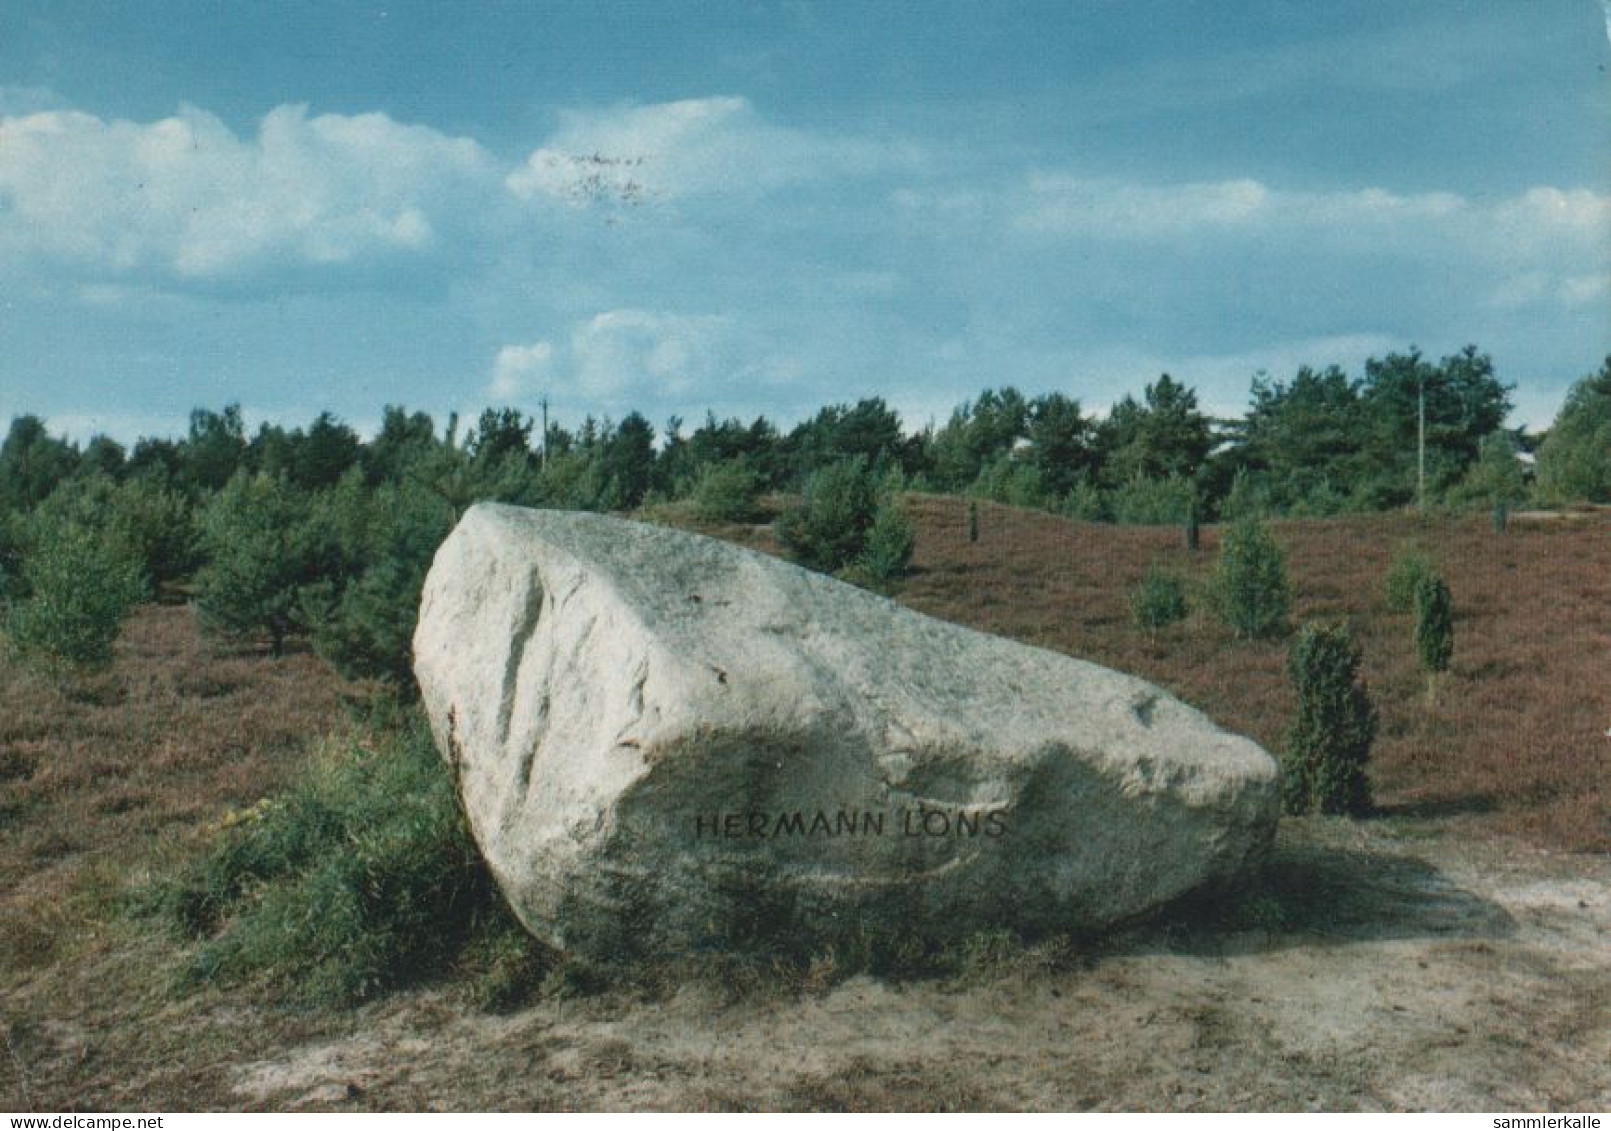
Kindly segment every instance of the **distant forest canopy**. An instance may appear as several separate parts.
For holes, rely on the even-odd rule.
[[[1501,427],[1511,403],[1487,356],[1470,347],[1434,364],[1412,352],[1369,361],[1359,381],[1336,368],[1302,369],[1288,381],[1255,380],[1246,417],[1216,421],[1200,410],[1194,390],[1165,375],[1095,420],[1067,395],[989,388],[954,411],[944,425],[912,434],[879,397],[826,407],[785,433],[766,420],[708,419],[690,431],[672,419],[662,435],[639,413],[534,434],[533,417],[513,408],[487,409],[468,431],[392,405],[368,442],[327,412],[302,429],[264,423],[249,439],[239,406],[195,410],[182,440],[142,439],[129,451],[105,436],[80,447],[50,434],[38,416],[15,418],[0,450],[0,635],[9,651],[49,671],[108,664],[118,632],[137,602],[182,583],[206,631],[281,648],[290,637],[304,637],[339,672],[411,690],[410,645],[424,579],[436,549],[468,506],[482,500],[571,509],[634,511],[673,521],[754,522],[772,512],[777,543],[799,563],[878,588],[899,582],[915,544],[898,499],[902,491],[958,492],[1097,522],[1166,523],[1272,515],[1318,516],[1402,506],[1418,498],[1432,506],[1493,508],[1496,529],[1516,503],[1611,502],[1611,361],[1577,383],[1537,452],[1532,475],[1518,453],[1533,440]]]
[[[880,397],[827,406],[785,433],[768,420],[707,419],[690,430],[676,417],[660,431],[635,410],[617,422],[589,417],[573,429],[550,421],[545,437],[532,416],[511,407],[487,409],[469,428],[389,405],[377,436],[367,442],[328,412],[303,429],[265,423],[249,438],[238,406],[193,411],[185,439],[142,438],[129,450],[103,435],[80,447],[50,434],[37,416],[16,417],[0,450],[0,509],[26,513],[67,480],[97,473],[111,479],[150,478],[198,503],[242,472],[272,476],[296,491],[320,492],[356,475],[370,490],[384,483],[421,483],[455,510],[485,498],[528,505],[615,511],[690,497],[713,467],[733,465],[761,492],[793,492],[822,467],[849,459],[907,489],[960,493],[1102,521],[1165,522],[1181,520],[1189,508],[1206,520],[1236,508],[1273,515],[1318,516],[1399,507],[1416,501],[1422,482],[1428,504],[1462,506],[1611,499],[1611,360],[1575,385],[1553,427],[1543,439],[1502,427],[1512,404],[1487,355],[1470,346],[1433,364],[1414,350],[1369,360],[1356,380],[1337,367],[1299,369],[1289,381],[1254,378],[1248,412],[1240,419],[1215,419],[1200,410],[1194,390],[1165,374],[1097,419],[1062,392],[1027,397],[1011,386],[987,390],[956,408],[945,423],[912,434]],[[1419,398],[1425,392],[1424,481],[1418,444]],[[1536,448],[1536,477],[1517,457]]]

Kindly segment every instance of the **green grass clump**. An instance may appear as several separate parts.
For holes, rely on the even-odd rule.
[[[488,874],[464,823],[454,789],[420,717],[410,714],[401,725],[326,743],[289,793],[225,818],[206,852],[157,885],[152,902],[178,930],[199,942],[186,973],[191,982],[234,984],[255,980],[268,981],[307,1005],[344,1006],[457,969],[469,972],[483,1005],[507,1007],[535,988],[546,972],[540,948],[515,924]]]
[[[1132,593],[1130,599],[1130,610],[1133,623],[1154,639],[1160,630],[1186,618],[1188,611],[1184,585],[1177,575],[1154,562]]]

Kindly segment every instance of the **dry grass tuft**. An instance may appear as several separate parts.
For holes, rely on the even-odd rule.
[[[886,1064],[859,1057],[835,1072],[803,1076],[787,1088],[784,1110],[844,1113],[888,1112],[971,1112],[1004,1110],[1002,1106],[954,1072],[941,1071],[920,1062]]]

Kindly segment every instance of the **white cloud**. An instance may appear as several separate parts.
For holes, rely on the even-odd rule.
[[[1172,238],[1207,228],[1235,228],[1256,221],[1269,205],[1270,191],[1255,180],[1242,180],[1158,186],[1099,179],[1037,174],[1030,178],[1026,200],[1012,220],[1020,231],[1044,235],[1144,239]]]
[[[1552,297],[1551,276],[1545,271],[1526,271],[1504,279],[1493,288],[1485,304],[1491,308],[1501,310],[1515,310],[1550,301]]]
[[[411,279],[432,262],[456,273],[446,299],[471,363],[452,395],[527,405],[541,392],[567,413],[788,412],[874,391],[939,418],[980,384],[1013,381],[1031,391],[1069,384],[1094,409],[1168,370],[1235,412],[1254,370],[1288,375],[1301,362],[1349,365],[1417,339],[1430,350],[1509,337],[1532,365],[1533,342],[1585,340],[1611,289],[1611,197],[1591,189],[1543,186],[1502,198],[1364,187],[1322,191],[1244,177],[1176,182],[1027,169],[1016,150],[972,153],[777,124],[740,97],[571,112],[523,163],[501,163],[476,141],[374,115],[318,115],[287,105],[240,134],[201,109],[143,124],[44,107],[0,120],[0,267],[9,301],[41,289],[64,298],[62,320],[100,329],[107,354],[127,348],[128,330],[168,324],[212,345],[212,360],[245,357],[239,336],[195,334],[210,286],[258,294],[326,276]],[[637,202],[663,223],[604,234],[574,206]],[[352,319],[330,318],[328,336],[347,334]]]
[[[778,126],[763,119],[744,97],[711,97],[598,111],[570,111],[562,117],[560,129],[505,180],[509,191],[522,199],[554,198],[577,204],[605,201],[632,204],[647,200],[709,194],[741,194],[773,190],[784,185],[828,177],[861,176],[898,167],[910,167],[919,159],[912,147]]]
[[[982,384],[1012,384],[1027,396],[1056,391],[1075,397],[1087,415],[1104,416],[1126,393],[1139,398],[1144,388],[1166,372],[1196,391],[1202,411],[1228,417],[1245,415],[1251,379],[1261,371],[1276,379],[1288,380],[1302,366],[1321,367],[1336,363],[1357,378],[1366,359],[1407,347],[1406,343],[1384,333],[1365,332],[1276,341],[1253,349],[1219,352],[1151,350],[1122,345],[1050,348],[1037,348],[1018,343],[989,343],[953,338],[923,349],[904,379],[877,389],[897,411],[909,432],[931,422],[942,426],[958,404],[976,397]],[[1003,375],[995,382],[980,377],[991,370]],[[820,396],[807,410],[829,397]]]
[[[1246,395],[1252,378],[1260,372],[1285,381],[1302,366],[1338,365],[1357,377],[1361,374],[1365,360],[1406,346],[1386,333],[1357,333],[1275,342],[1252,350],[1207,354],[1164,354],[1125,349],[1095,351],[1078,355],[1071,365],[1092,387],[1109,391],[1107,398],[1095,398],[1085,407],[1105,411],[1125,393],[1139,396],[1142,389],[1166,372],[1198,389],[1204,411],[1229,416],[1241,416],[1247,409]]]
[[[1602,264],[1611,250],[1611,196],[1580,188],[1567,190],[1542,185],[1486,208],[1470,209],[1479,231],[1472,234],[1495,252],[1510,260],[1573,258],[1588,254]]]
[[[601,313],[578,326],[572,335],[571,346],[575,385],[587,396],[609,403],[625,403],[638,396],[656,401],[685,394],[692,389],[721,381],[721,364],[727,344],[725,320],[712,316],[693,316],[621,308]]]
[[[1494,287],[1484,305],[1496,310],[1517,311],[1555,306],[1569,310],[1598,304],[1603,307],[1611,296],[1611,276],[1595,273],[1567,275],[1541,270],[1530,270],[1505,278]]]
[[[81,411],[75,412],[51,413],[46,419],[47,429],[53,434],[84,445],[97,436],[107,436],[129,448],[142,437],[180,436],[184,431],[184,423],[173,415],[150,412],[110,412]],[[6,411],[0,405],[0,419],[10,420],[15,413]]]
[[[495,359],[492,379],[486,390],[487,397],[496,402],[509,402],[523,398],[540,389],[544,381],[550,378],[554,351],[547,341],[539,341],[528,345],[508,345],[501,348]]]
[[[467,211],[465,193],[493,180],[493,163],[477,142],[394,121],[383,114],[309,116],[302,106],[281,106],[264,117],[254,138],[239,138],[215,116],[188,106],[169,119],[143,124],[60,110],[0,119],[0,246],[12,256],[37,255],[99,271],[157,270],[183,278],[219,278],[290,264],[346,264],[379,254],[418,253],[437,244],[440,225]]]
[[[604,310],[575,322],[563,341],[505,345],[498,351],[484,397],[495,403],[531,403],[539,393],[547,396],[557,412],[574,416],[584,413],[622,413],[636,408],[656,418],[670,412],[702,414],[709,407],[751,412],[767,392],[796,384],[804,377],[797,359],[780,351],[775,343],[746,329],[731,317],[634,308]]]
[[[1489,203],[1446,192],[1399,194],[1377,187],[1326,192],[1280,189],[1249,179],[1168,184],[1037,174],[1003,195],[1001,222],[1017,234],[1041,240],[1073,240],[1195,247],[1212,240],[1217,248],[1239,242],[1266,255],[1279,252],[1390,255],[1460,268],[1480,288],[1489,287],[1489,305],[1509,308],[1545,300],[1570,307],[1591,300],[1599,293],[1598,268],[1611,254],[1611,197],[1588,189],[1541,186]],[[935,222],[956,223],[956,213],[939,202],[934,207]]]
[[[1433,222],[1468,215],[1472,207],[1457,195],[1446,193],[1400,195],[1375,187],[1355,191],[1313,192],[1274,189],[1253,179],[1159,184],[1036,173],[1011,207],[1011,222],[1018,230],[1039,235],[1124,240],[1164,240],[1196,235],[1243,232],[1257,233],[1272,228],[1353,231],[1364,225],[1378,239],[1384,226]]]
[[[1603,303],[1611,296],[1611,275],[1601,274],[1587,274],[1568,277],[1560,284],[1560,298],[1567,306],[1576,306]]]
[[[1354,226],[1415,225],[1463,217],[1471,208],[1459,195],[1446,192],[1434,192],[1405,195],[1374,187],[1328,192],[1304,192],[1284,191],[1271,194],[1267,200],[1272,218],[1289,223],[1319,225],[1343,229]]]
[[[82,445],[97,436],[107,436],[130,448],[142,438],[183,438],[189,425],[185,411],[163,412],[148,411],[130,412],[81,409],[50,413],[46,418],[47,429],[53,434]],[[264,424],[275,424],[288,429],[305,427],[325,405],[309,406],[305,413],[297,410],[266,409],[246,404],[241,410],[247,436],[253,435]],[[361,436],[371,437],[378,432],[379,420],[346,417],[338,413],[338,417]],[[25,409],[12,410],[0,402],[0,420],[9,420]]]

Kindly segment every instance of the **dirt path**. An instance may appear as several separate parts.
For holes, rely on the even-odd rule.
[[[1031,961],[972,985],[885,984],[860,976],[819,995],[724,1002],[709,988],[654,1002],[621,997],[549,1003],[506,1017],[475,1016],[442,994],[416,995],[367,1012],[350,1037],[298,1047],[228,1070],[235,1101],[248,1107],[767,1108],[1294,1109],[1606,1109],[1611,1094],[1611,861],[1546,853],[1515,842],[1474,841],[1405,823],[1312,822],[1285,829],[1264,911],[1227,928],[1153,927],[1048,968]]]

